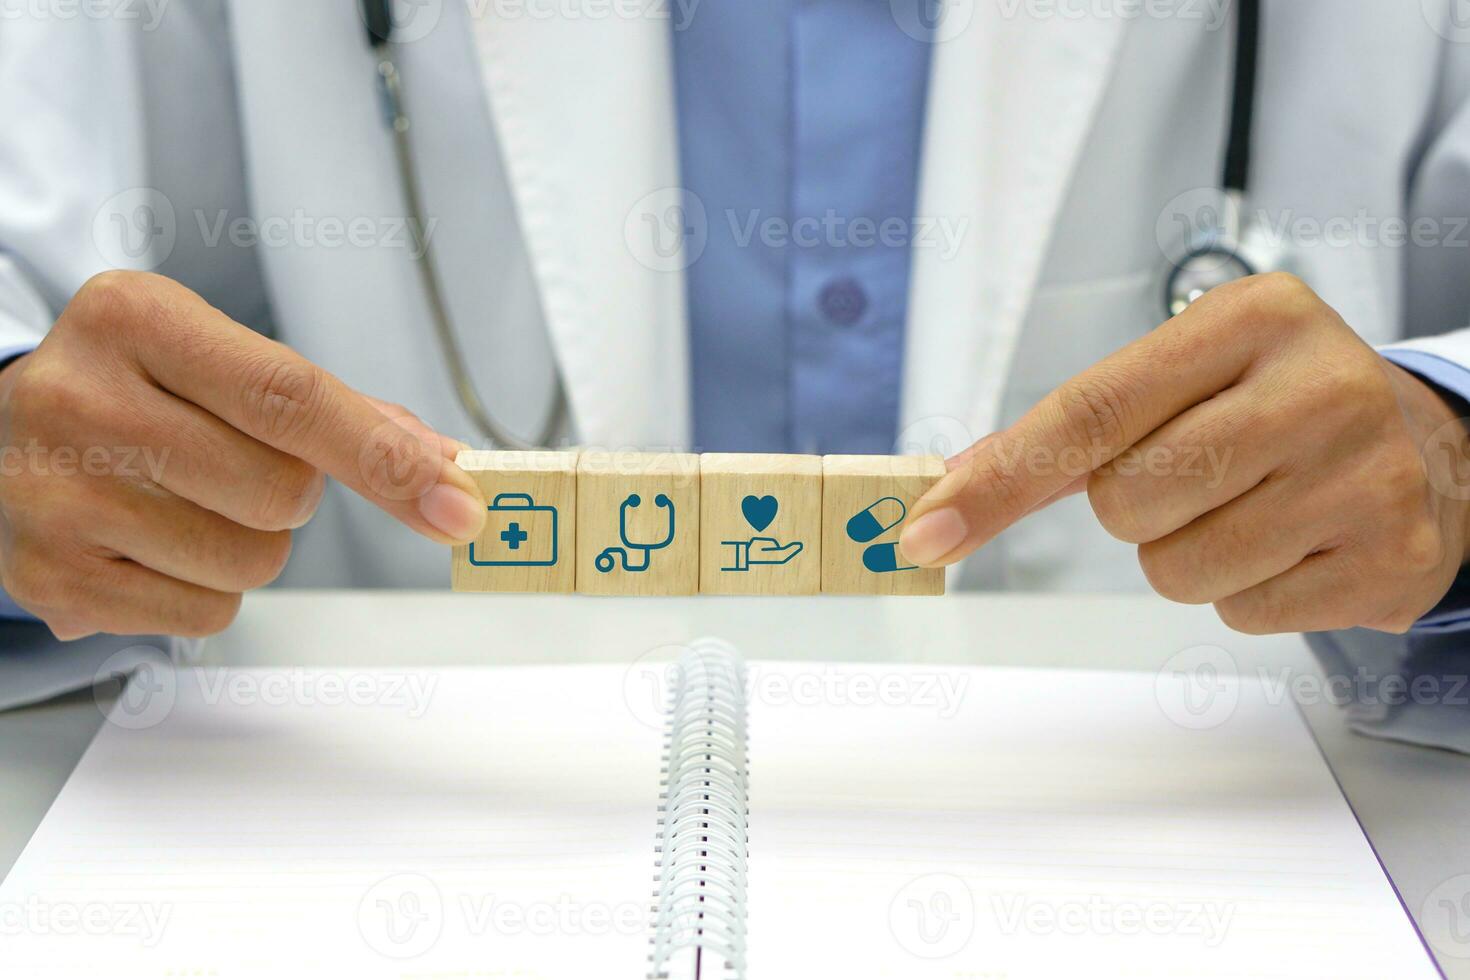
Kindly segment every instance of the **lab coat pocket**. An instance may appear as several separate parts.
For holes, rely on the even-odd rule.
[[[1035,292],[1011,367],[1002,417],[1007,424],[1067,379],[1083,371],[1152,330],[1163,320],[1161,276],[1152,268],[1120,276],[1044,285]]]
[[[1126,275],[1042,286],[1035,294],[1012,367],[1002,408],[1002,420],[1007,426],[1063,382],[1149,332],[1163,320],[1161,276],[1153,269]],[[1001,536],[1005,587],[1038,590],[1095,591],[1133,591],[1147,589],[1132,548],[1110,537],[1098,524],[1084,495],[1059,503],[1024,520]]]

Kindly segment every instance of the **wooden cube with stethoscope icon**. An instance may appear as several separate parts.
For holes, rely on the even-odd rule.
[[[578,464],[577,553],[577,587],[580,592],[597,595],[693,595],[699,591],[700,505],[700,458],[693,454],[620,452],[584,450]]]

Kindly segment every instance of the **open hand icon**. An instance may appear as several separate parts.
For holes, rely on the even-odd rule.
[[[783,545],[774,538],[766,537],[754,537],[745,541],[725,541],[721,544],[734,549],[733,564],[725,567],[721,571],[748,571],[752,566],[771,565],[785,565],[794,559],[804,549],[804,544],[798,541]]]

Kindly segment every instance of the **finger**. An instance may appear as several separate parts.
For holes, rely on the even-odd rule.
[[[469,450],[473,447],[459,439],[436,432],[406,407],[358,392],[362,397],[386,418],[395,422],[400,426],[429,444],[437,446],[443,458],[453,461],[460,452]]]
[[[1118,540],[1139,544],[1164,538],[1206,514],[1251,491],[1289,458],[1292,444],[1270,413],[1262,410],[1260,395],[1252,388],[1236,386],[1166,422],[1091,475],[1086,487],[1094,513],[1104,528]]]
[[[963,467],[997,438],[1000,433],[990,433],[959,453],[947,459],[945,463],[947,471],[953,471]]]
[[[1138,549],[1139,562],[1152,588],[1166,599],[1189,604],[1212,603],[1246,590],[1288,571],[1308,557],[1334,546],[1336,531],[1325,515],[1339,512],[1334,501],[1306,490],[1291,476],[1271,477],[1250,492],[1214,509],[1165,537],[1142,544]]]
[[[444,543],[471,541],[485,523],[485,507],[475,483],[431,444],[398,425],[335,377],[284,346],[239,325],[183,287],[159,277],[149,277],[146,294],[124,279],[107,302],[128,326],[121,341],[151,378],[164,388],[206,410],[247,435],[321,469],[418,532]],[[166,332],[149,324],[168,323]]]
[[[1313,632],[1347,629],[1365,622],[1365,610],[1376,609],[1382,600],[1363,585],[1364,579],[1345,548],[1313,555],[1281,574],[1214,603],[1217,613],[1226,625],[1240,632],[1257,635],[1288,632]]]
[[[1085,473],[1075,479],[1060,490],[1036,504],[1027,514],[1044,509],[1053,503],[1066,498],[1086,491],[1091,474]]]
[[[1086,490],[1091,471],[1087,471],[1078,476],[1061,489],[1039,502],[1028,513],[1043,509],[1052,503]],[[951,472],[967,465],[968,461],[981,451],[996,438],[998,434],[993,433],[985,437],[955,456],[945,461],[946,470]]]
[[[128,446],[127,455],[106,475],[145,485],[155,485],[239,525],[264,531],[277,531],[302,527],[316,511],[324,493],[324,475],[309,464],[243,434],[206,411],[163,390],[145,387],[127,412],[103,423],[118,446]]]
[[[59,640],[73,640],[99,632],[125,636],[158,634],[185,637],[212,636],[227,627],[237,615],[242,598],[240,594],[220,592],[177,580],[128,560],[91,556],[84,559],[81,569],[53,589],[53,601],[34,603],[26,607],[47,623]]]
[[[290,531],[262,531],[239,525],[216,513],[164,491],[113,481],[111,493],[95,492],[88,508],[95,518],[81,533],[89,543],[172,578],[222,592],[239,593],[263,586],[277,578],[290,555],[291,539]]]
[[[1010,428],[986,441],[964,464],[947,474],[915,507],[900,544],[905,557],[919,565],[941,565],[957,561],[1171,419],[1234,384],[1252,363],[1256,331],[1239,328],[1263,315],[1250,289],[1238,283],[1214,291],[1180,315],[1054,390]]]

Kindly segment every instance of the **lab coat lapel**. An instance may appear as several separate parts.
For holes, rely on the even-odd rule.
[[[684,225],[675,188],[679,182],[672,77],[672,56],[667,4],[650,5],[642,16],[531,17],[527,8],[467,0],[493,115],[540,289],[543,307],[581,441],[596,446],[681,447],[689,442],[688,366],[682,262],[671,227]]]
[[[934,56],[918,213],[940,231],[928,247],[916,240],[909,322],[901,450],[950,452],[994,429],[1019,334],[1070,179],[1109,78],[1126,20],[1120,16],[1103,17],[1029,16],[1013,2],[965,3],[946,4],[946,18]]]

